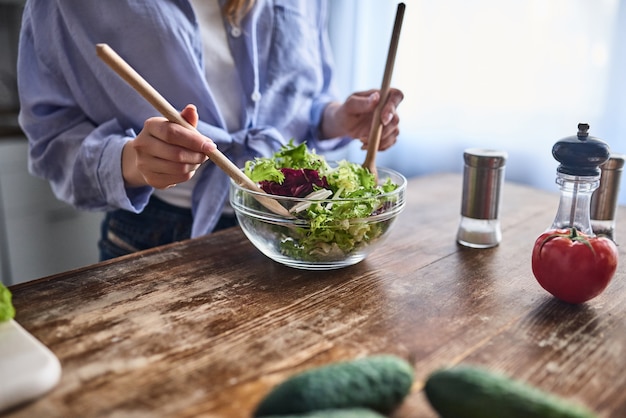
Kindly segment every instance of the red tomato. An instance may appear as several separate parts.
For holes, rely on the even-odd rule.
[[[597,296],[607,287],[617,268],[618,252],[616,245],[612,240],[606,237],[590,237],[581,233],[575,228],[546,231],[538,237],[534,245],[532,256],[532,271],[540,285],[546,290],[560,300],[574,304],[585,302]]]

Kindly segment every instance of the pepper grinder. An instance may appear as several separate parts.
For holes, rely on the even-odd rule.
[[[613,153],[611,153],[609,160],[604,163],[600,166],[601,174],[599,185],[592,195],[591,202],[591,223],[593,231],[597,235],[604,235],[615,241],[616,212],[620,185],[620,180],[625,161],[625,155]]]
[[[560,164],[557,169],[556,182],[559,186],[561,194],[556,216],[550,229],[561,229],[575,227],[578,231],[590,236],[594,236],[590,218],[590,206],[592,195],[599,185],[601,172],[599,166],[606,162],[609,158],[610,151],[608,145],[603,141],[588,134],[589,125],[585,123],[579,123],[577,135],[564,138],[555,143],[552,150],[552,155]]]

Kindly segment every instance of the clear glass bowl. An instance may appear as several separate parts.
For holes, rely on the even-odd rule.
[[[327,270],[341,268],[358,263],[383,242],[398,215],[405,207],[406,178],[398,172],[384,168],[378,168],[379,185],[389,179],[398,186],[394,191],[371,198],[363,199],[325,199],[319,200],[278,196],[259,193],[242,187],[231,180],[230,195],[230,202],[236,214],[240,226],[252,244],[268,257],[277,262],[291,267],[310,270]],[[320,219],[307,219],[307,211],[300,209],[313,205],[343,205],[353,206],[358,205],[371,205],[372,211],[369,216],[338,221],[324,222],[320,225]],[[269,197],[288,210],[292,215],[278,214],[258,202]]]

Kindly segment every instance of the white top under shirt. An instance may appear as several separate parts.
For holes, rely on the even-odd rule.
[[[206,77],[209,87],[217,86],[210,90],[219,105],[219,109],[227,126],[228,131],[232,132],[241,129],[240,123],[241,107],[241,94],[242,88],[228,44],[220,7],[217,0],[190,0],[200,27],[204,51]],[[154,195],[164,201],[175,206],[190,208],[192,191],[199,177],[200,168],[190,180],[170,188],[161,190],[155,188]]]

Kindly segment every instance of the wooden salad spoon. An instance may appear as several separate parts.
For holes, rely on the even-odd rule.
[[[382,123],[380,122],[382,109],[387,101],[399,39],[405,8],[405,3],[399,3],[397,7],[396,15],[385,68],[382,84],[380,91],[380,100],[374,112],[368,139],[367,153],[364,161],[362,165],[377,177],[376,156],[380,143],[383,127]]]

